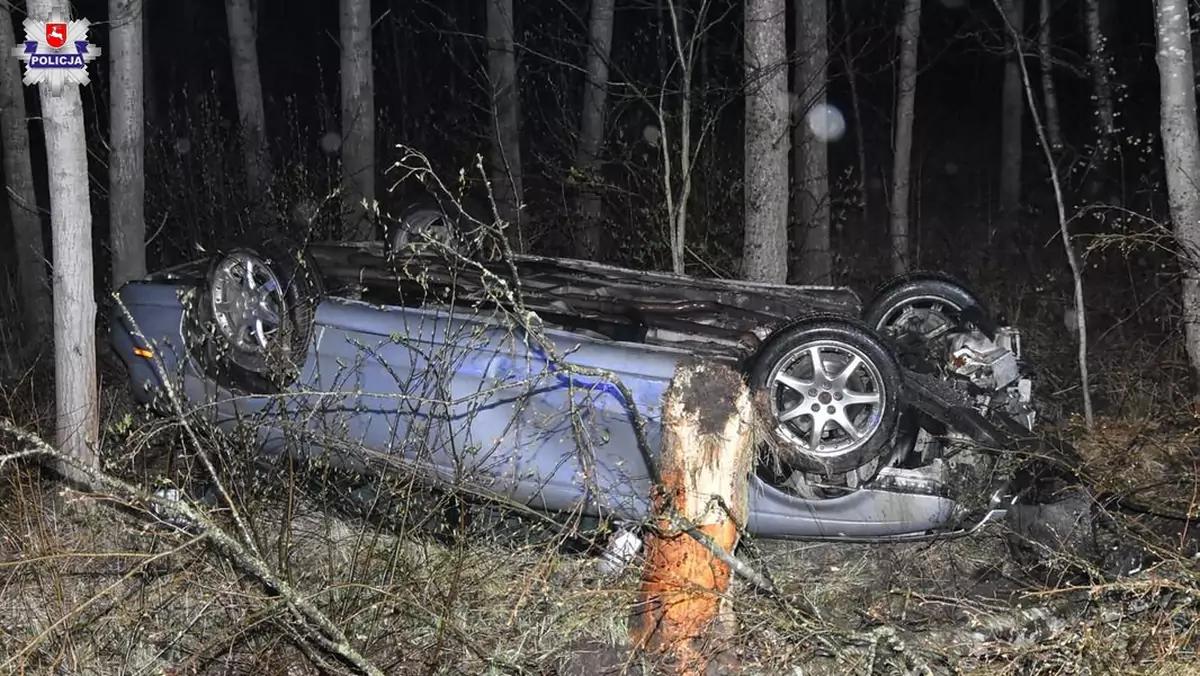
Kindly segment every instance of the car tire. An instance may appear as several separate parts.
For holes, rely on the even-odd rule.
[[[444,244],[452,253],[469,257],[473,254],[480,229],[474,215],[477,211],[467,204],[458,204],[450,200],[435,200],[431,198],[423,198],[412,203],[400,211],[397,216],[386,221],[384,229],[385,245],[391,256],[428,250],[427,236]]]
[[[203,372],[226,389],[249,394],[274,394],[287,390],[298,378],[306,358],[315,320],[316,308],[324,294],[324,286],[315,262],[298,248],[268,238],[251,247],[238,247],[214,256],[203,286],[199,289],[186,313],[184,330],[189,350]]]
[[[899,425],[901,374],[896,357],[882,339],[860,321],[834,316],[817,316],[799,320],[777,331],[756,354],[749,373],[749,385],[765,410],[760,413],[767,417],[769,450],[776,460],[797,470],[834,477],[875,463],[872,477],[884,463],[877,461],[892,449]],[[819,356],[820,373],[814,368]]]
[[[939,273],[920,272],[900,276],[886,282],[877,289],[862,314],[862,320],[879,333],[894,337],[898,328],[897,323],[906,309],[927,306],[941,306],[939,312],[952,321],[972,324],[991,338],[995,336],[996,326],[989,312],[979,298],[962,284],[950,276]]]

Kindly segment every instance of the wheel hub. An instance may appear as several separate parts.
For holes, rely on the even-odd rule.
[[[226,257],[217,268],[212,287],[212,306],[214,319],[224,336],[235,349],[250,352],[260,352],[266,350],[281,324],[281,311],[283,304],[280,284],[272,271],[254,256],[244,253],[235,253]]]
[[[798,347],[774,369],[772,380],[774,384],[773,409],[781,434],[806,454],[829,458],[849,453],[866,443],[879,426],[884,403],[882,379],[877,369],[857,349],[835,342],[822,342]]]

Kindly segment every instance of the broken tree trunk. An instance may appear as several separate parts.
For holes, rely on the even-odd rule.
[[[727,365],[691,360],[678,366],[666,393],[663,408],[663,437],[660,464],[661,484],[652,504],[656,532],[647,539],[646,561],[639,598],[630,627],[634,646],[673,662],[676,674],[704,674],[713,651],[703,649],[734,629],[727,596],[732,574],[730,566],[714,556],[713,547],[732,553],[738,542],[738,525],[745,522],[748,509],[748,479],[752,464],[752,406],[748,390],[741,376]]]

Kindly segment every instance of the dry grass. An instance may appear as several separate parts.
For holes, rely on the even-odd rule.
[[[999,529],[972,538],[940,543],[871,546],[837,544],[750,542],[742,555],[775,579],[788,608],[742,584],[732,591],[740,622],[734,674],[917,673],[925,666],[935,673],[1026,674],[1038,673],[1187,674],[1195,652],[1195,581],[1186,562],[1170,562],[1126,581],[1077,589],[1029,590]],[[477,529],[457,538],[432,538],[348,516],[299,490],[276,490],[249,497],[246,509],[265,559],[335,621],[360,650],[387,674],[588,673],[650,673],[628,650],[627,619],[638,588],[636,565],[616,580],[596,574],[591,557],[565,554],[555,545],[518,546],[502,543]],[[192,534],[167,526],[140,508],[70,510],[71,501],[92,499],[68,493],[30,466],[5,471],[0,525],[0,672],[118,674],[283,674],[340,673],[280,601]],[[1021,608],[1055,608],[1052,614],[1023,621]],[[810,605],[822,610],[818,619],[797,611]],[[1146,460],[1145,472],[1169,465]],[[894,633],[902,650],[888,642]]]

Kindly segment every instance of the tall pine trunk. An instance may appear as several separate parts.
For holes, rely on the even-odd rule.
[[[910,224],[911,162],[917,79],[918,48],[920,33],[920,20],[921,0],[906,0],[900,27],[901,55],[895,118],[893,123],[894,133],[894,148],[889,229],[891,250],[890,257],[892,274],[903,274],[909,270],[911,245]]]
[[[1057,90],[1053,75],[1052,48],[1053,42],[1051,5],[1050,0],[1039,0],[1039,58],[1041,66],[1041,80],[1046,132],[1052,149],[1056,152],[1061,151],[1064,147],[1058,102]]]
[[[248,199],[258,208],[265,206],[262,201],[270,182],[270,167],[265,125],[265,116],[257,50],[257,34],[255,16],[249,0],[226,0],[226,14],[234,78],[236,102],[238,111]],[[189,92],[189,96],[198,96],[198,92]]]
[[[54,324],[57,443],[61,451],[84,464],[99,467],[94,445],[98,440],[98,401],[95,341],[96,306],[93,279],[92,216],[89,199],[87,154],[82,103],[78,85],[67,84],[60,93],[53,92],[47,83],[39,85],[48,166],[54,276]],[[46,21],[55,10],[62,16],[68,16],[65,0],[28,0],[29,17]],[[81,480],[84,476],[63,464],[60,471],[69,479]]]
[[[1115,119],[1113,95],[1110,70],[1111,66],[1107,38],[1104,34],[1101,17],[1100,0],[1085,0],[1084,8],[1087,39],[1095,110],[1097,139],[1093,167],[1102,176],[1111,152],[1112,140],[1115,130]],[[1093,186],[1100,183],[1093,180]]]
[[[1200,187],[1195,180],[1200,174],[1200,134],[1197,129],[1196,97],[1189,28],[1187,0],[1157,0],[1158,69],[1160,73],[1161,127],[1169,205],[1175,234],[1182,252],[1180,262],[1183,269],[1182,299],[1186,346],[1193,377],[1193,388],[1200,391],[1200,255]],[[1200,395],[1196,400],[1200,409]]]
[[[340,0],[341,81],[341,116],[342,134],[341,155],[343,178],[344,209],[348,216],[347,226],[350,237],[359,241],[375,240],[374,222],[375,182],[376,176],[375,153],[376,126],[374,100],[374,75],[372,55],[371,14],[369,0]]]
[[[741,275],[745,280],[784,283],[787,276],[787,248],[789,121],[785,0],[745,0],[745,135],[744,184],[745,218],[744,247]]]
[[[603,234],[601,226],[602,209],[600,165],[598,157],[604,138],[609,67],[613,28],[615,0],[593,0],[590,14],[589,49],[586,64],[587,78],[584,93],[575,162],[576,180],[581,183],[576,210],[580,217],[582,230],[581,245],[576,253],[582,258],[595,259],[601,253]]]
[[[11,58],[15,41],[11,15],[7,4],[0,7],[0,86],[0,151],[3,157],[3,168],[14,238],[17,288],[22,310],[25,345],[31,348],[44,342],[52,327],[51,298],[42,225],[35,194],[30,154],[29,128],[19,59]]]
[[[515,250],[523,252],[525,244],[520,206],[523,200],[523,179],[520,140],[520,101],[514,38],[513,0],[487,0],[488,73],[490,82],[493,118],[491,138],[490,179],[497,215],[508,227],[506,235]]]
[[[1007,234],[1015,232],[1018,223],[1021,203],[1021,180],[1023,156],[1023,125],[1025,104],[1021,72],[1022,46],[1019,42],[1010,42],[1003,78],[1001,110],[1001,152],[999,172],[999,207],[1001,230]],[[1023,34],[1024,20],[1024,0],[1003,0],[1001,4],[1007,21],[1015,28],[1018,35]]]
[[[795,220],[800,256],[798,268],[793,271],[793,278],[801,284],[832,285],[832,263],[827,145],[829,138],[815,132],[824,131],[824,120],[799,119],[794,128]],[[814,111],[817,116],[825,116],[828,53],[827,40],[827,0],[797,0],[795,14],[798,58],[795,69],[795,86],[797,93],[804,93],[803,99],[808,105],[800,112]]]
[[[142,28],[144,0],[109,0],[110,30],[110,114],[109,147],[110,240],[112,252],[112,285],[115,290],[128,281],[142,278],[146,275],[145,218],[144,131],[145,127]]]

